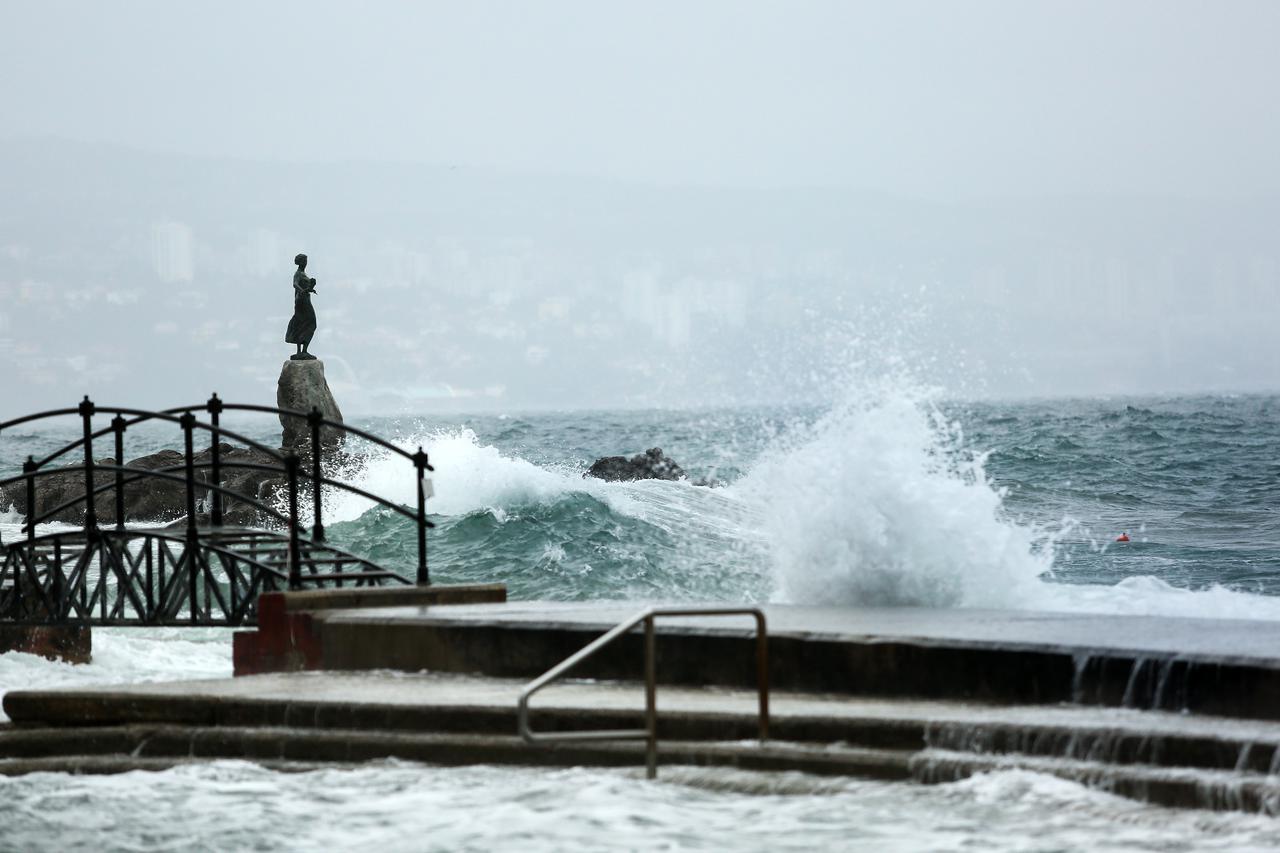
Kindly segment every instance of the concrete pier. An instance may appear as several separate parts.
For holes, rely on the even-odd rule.
[[[1280,723],[1072,706],[1007,706],[930,701],[888,700],[783,692],[773,694],[771,741],[755,742],[755,693],[748,691],[665,687],[659,690],[661,763],[936,782],[948,781],[989,769],[1025,768],[1073,779],[1133,797],[1171,805],[1275,812],[1280,795],[1272,769],[1280,759]],[[46,770],[86,772],[156,769],[198,759],[242,758],[282,769],[306,769],[320,762],[356,762],[390,757],[436,764],[497,764],[640,767],[643,746],[635,742],[581,742],[531,747],[515,736],[515,700],[525,681],[471,676],[379,673],[288,673],[199,682],[10,693],[3,704],[15,725],[0,729],[0,774]],[[593,682],[556,685],[537,697],[532,721],[537,730],[575,731],[636,726],[642,721],[643,691],[639,684]]]
[[[1280,623],[1005,611],[772,606],[767,606],[771,684],[780,689],[872,696],[950,699],[1007,703],[1072,703],[1164,709],[1261,719],[1280,719]],[[484,674],[499,677],[533,678],[639,610],[636,604],[524,602],[313,610],[298,614],[304,602],[287,594],[269,605],[264,595],[260,632],[293,637],[315,650],[303,668],[339,670],[390,669]],[[658,622],[658,676],[663,684],[747,686],[755,682],[753,633],[750,618],[670,617]],[[582,677],[631,680],[640,674],[641,640],[638,634],[621,640],[584,665]],[[237,651],[237,674],[280,670]]]
[[[330,615],[348,610],[418,610],[433,606],[506,602],[506,590],[503,584],[474,584],[397,587],[375,587],[319,590],[264,594],[259,597],[257,630],[239,632],[234,636],[233,659],[236,674],[336,668],[328,662],[339,651],[327,642],[317,625]],[[364,647],[370,643],[369,637],[355,641]]]
[[[1280,813],[1280,624],[1260,622],[990,611],[768,606],[767,615],[772,706],[769,742],[757,743],[753,624],[749,617],[673,617],[658,621],[657,661],[660,762],[939,782],[990,769],[1027,768],[1164,804]],[[642,608],[634,603],[507,602],[501,585],[266,595],[260,600],[260,629],[235,637],[236,679],[89,689],[10,692],[3,705],[14,724],[0,730],[0,773],[67,768],[100,773],[215,757],[243,757],[285,769],[392,756],[425,762],[640,766],[643,746],[635,742],[580,742],[531,746],[516,737],[516,699],[523,685]],[[533,727],[541,731],[634,728],[643,720],[642,649],[638,632],[621,639],[533,700]]]

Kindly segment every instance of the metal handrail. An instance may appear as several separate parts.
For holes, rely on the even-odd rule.
[[[154,418],[177,423],[179,414],[207,409],[207,402],[189,406],[173,407],[156,412],[101,405],[97,405],[98,411],[132,415],[133,419],[128,422],[127,427]],[[351,434],[412,460],[413,454],[388,441],[365,430],[337,421],[322,417],[319,422],[324,427]],[[309,412],[258,405],[219,402],[223,410],[282,415],[305,420],[310,416]],[[17,426],[37,420],[80,414],[79,408],[63,408],[36,413],[0,422],[0,433]],[[222,435],[230,436],[255,448],[279,456],[278,452],[236,434],[219,425],[216,430]],[[62,454],[82,445],[85,439],[81,438],[72,441],[62,448],[55,456],[41,461],[42,465]],[[105,428],[93,433],[91,437],[98,438],[111,432],[111,428]],[[196,424],[208,430],[208,425]]]
[[[196,490],[203,490],[210,498],[209,518],[214,527],[222,527],[224,499],[235,499],[285,523],[290,533],[291,563],[291,587],[298,584],[299,531],[298,514],[299,479],[310,480],[313,511],[310,538],[318,544],[325,540],[322,493],[325,485],[368,499],[413,521],[417,528],[417,585],[429,585],[426,531],[435,526],[427,517],[428,473],[435,470],[421,445],[413,454],[365,430],[325,418],[317,407],[309,413],[275,407],[226,403],[213,394],[205,404],[153,412],[117,406],[100,407],[86,395],[78,407],[46,411],[0,422],[0,433],[18,425],[47,418],[78,415],[82,422],[82,435],[39,461],[29,455],[20,475],[1,479],[0,486],[25,482],[28,511],[23,529],[31,539],[39,522],[83,503],[86,531],[98,532],[97,495],[114,490],[117,526],[124,523],[124,486],[149,476],[185,484],[188,537],[196,540]],[[411,461],[416,471],[417,512],[351,484],[323,475],[321,431],[327,428],[366,440]],[[277,414],[281,418],[304,419],[310,428],[310,471],[303,471],[303,459],[296,452],[276,450],[220,425],[220,415],[226,410]],[[183,429],[185,449],[182,465],[143,470],[124,464],[124,435],[129,426],[151,419],[176,424]],[[224,467],[284,474],[287,480],[288,516],[222,486],[221,477]],[[82,472],[85,482],[83,493],[40,515],[36,511],[36,479],[70,471]],[[280,463],[281,467],[244,462],[221,462],[222,438],[229,438]],[[97,464],[93,455],[93,439],[113,433],[116,451],[111,464]],[[52,471],[45,466],[79,446],[84,449],[84,465]],[[193,437],[196,430],[210,433],[210,463],[196,463]],[[116,413],[108,429],[93,430],[94,415]],[[114,484],[97,485],[97,472],[115,472]],[[194,471],[208,467],[211,471],[210,482],[197,482]],[[211,415],[210,423],[199,420],[193,412],[203,409]]]
[[[716,616],[749,615],[754,617],[756,625],[757,686],[759,715],[759,739],[762,743],[768,739],[769,703],[767,626],[764,612],[756,607],[678,608],[650,607],[621,623],[528,684],[518,698],[518,732],[526,743],[532,744],[559,741],[646,739],[646,776],[650,779],[656,778],[657,766],[656,648],[654,619],[661,616]],[[645,633],[645,728],[639,729],[596,730],[571,732],[534,732],[529,725],[529,699],[537,692],[642,622]]]

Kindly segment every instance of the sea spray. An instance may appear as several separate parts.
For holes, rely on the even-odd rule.
[[[428,506],[432,515],[457,516],[479,511],[501,510],[507,507],[549,502],[568,493],[588,494],[610,503],[625,506],[628,497],[620,490],[611,490],[599,481],[583,479],[579,471],[542,468],[516,455],[510,455],[489,444],[483,443],[472,429],[464,427],[453,429],[433,429],[401,439],[398,444],[410,452],[421,445],[435,462],[436,471],[432,475],[435,495]],[[355,485],[406,505],[412,505],[416,499],[416,475],[412,465],[398,455],[380,451],[369,456],[355,478]],[[368,500],[349,493],[334,496],[333,505],[325,510],[336,521],[354,520],[373,505]]]
[[[423,444],[436,464],[436,496],[427,506],[438,526],[428,537],[432,576],[437,581],[504,581],[518,598],[908,603],[1056,611],[1280,619],[1280,524],[1271,511],[1277,492],[1268,449],[1280,440],[1280,426],[1264,398],[1172,400],[1136,408],[1117,401],[955,404],[886,368],[889,380],[852,382],[850,399],[822,411],[810,407],[672,412],[543,414],[507,420],[477,416],[451,423],[441,418],[366,424],[411,451]],[[325,514],[333,540],[402,572],[415,568],[411,527],[358,497],[328,495]],[[715,468],[726,487],[707,489],[680,482],[603,483],[580,476],[595,455],[639,450],[659,444],[689,470]],[[413,507],[412,467],[391,454],[375,452],[355,472],[355,484]],[[1133,441],[1132,425],[1157,426],[1174,444],[1155,447]],[[1140,542],[1110,544],[1114,529],[1144,530]],[[21,537],[16,525],[0,524],[6,541]]]
[[[93,656],[90,664],[75,664],[47,660],[36,655],[11,652],[0,655],[0,700],[7,691],[61,686],[72,687],[117,683],[230,677],[232,668],[230,650],[232,630],[222,628],[147,628],[135,627],[113,628],[94,627],[93,632]],[[0,712],[0,723],[7,718]]]
[[[863,384],[858,394],[834,407],[812,426],[764,455],[736,490],[760,508],[780,601],[875,606],[885,605],[1018,607],[1034,597],[1052,560],[1039,532],[1005,517],[1001,493],[986,477],[982,457],[965,453],[959,433],[948,424],[924,390],[887,379]]]
[[[422,445],[435,461],[434,496],[427,507],[438,527],[428,536],[433,579],[453,581],[502,581],[513,598],[677,600],[761,600],[768,590],[760,531],[748,508],[728,491],[695,486],[687,482],[644,481],[611,484],[583,476],[583,468],[568,462],[544,467],[483,442],[471,428],[427,429],[399,440],[407,450]],[[326,515],[335,542],[402,570],[413,558],[411,525],[357,495],[335,493],[326,496]],[[382,450],[369,456],[352,480],[360,488],[408,504],[415,499],[413,469],[396,455]]]

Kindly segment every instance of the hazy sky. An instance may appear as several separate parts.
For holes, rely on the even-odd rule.
[[[1280,111],[1273,108],[1280,66],[1280,2],[544,2],[0,2],[0,411],[77,400],[82,393],[159,406],[209,393],[265,402],[273,397],[291,303],[292,255],[305,250],[319,281],[317,350],[349,410],[651,406],[822,399],[848,364],[911,363],[958,395],[1118,394],[1280,389]]]
[[[1231,195],[1280,190],[1280,111],[1274,110],[1280,2],[1044,2],[688,2],[246,2],[6,2],[0,12],[0,78],[6,81],[0,130],[7,134],[46,134],[195,154],[278,159],[386,159],[574,173],[675,183],[872,188],[926,197],[1074,192]]]

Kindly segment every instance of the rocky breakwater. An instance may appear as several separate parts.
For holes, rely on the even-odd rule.
[[[123,516],[124,522],[169,522],[186,516],[185,458],[181,452],[166,449],[128,461],[124,467],[175,475],[179,480],[124,473]],[[242,498],[249,498],[270,505],[275,501],[276,490],[285,486],[284,474],[236,467],[239,463],[280,467],[279,462],[270,455],[257,450],[222,443],[219,448],[221,486],[235,494],[223,496],[224,523],[249,525],[258,521],[259,511]],[[84,468],[64,468],[36,480],[34,515],[40,521],[84,525],[86,513]],[[194,455],[197,507],[201,514],[207,513],[211,478],[211,464],[212,448],[208,447]],[[0,505],[11,507],[25,518],[30,517],[25,484],[20,482],[0,490]],[[100,524],[115,524],[117,512],[114,488],[95,494],[95,512]],[[109,470],[94,470],[95,487],[107,487],[115,482],[116,472]],[[98,465],[116,465],[115,459],[108,457],[95,460]]]
[[[672,459],[664,454],[661,448],[655,447],[629,458],[621,456],[603,457],[595,461],[584,475],[607,481],[618,482],[644,479],[677,480],[687,479],[684,470]]]
[[[224,524],[253,525],[262,523],[261,514],[248,500],[277,507],[287,482],[280,461],[268,452],[223,442],[219,444],[220,486],[230,492],[222,499]],[[171,474],[180,479],[124,474],[123,521],[170,523],[186,517],[185,457],[179,450],[166,449],[127,461],[126,468]],[[342,415],[324,376],[323,363],[318,360],[284,362],[277,389],[277,407],[306,413],[316,408],[330,421],[342,422]],[[58,470],[36,480],[34,516],[41,520],[83,525],[86,517],[84,468],[77,466]],[[280,451],[296,453],[301,459],[303,472],[310,470],[310,427],[305,418],[280,416],[282,430]],[[197,511],[206,522],[212,493],[206,486],[212,481],[212,446],[194,454]],[[340,451],[341,432],[327,426],[321,433],[322,459],[326,470],[351,463]],[[0,490],[0,508],[12,508],[25,518],[30,517],[25,483],[19,482]],[[109,488],[95,495],[95,512],[100,524],[117,523],[115,490]],[[95,470],[94,487],[108,487],[115,482],[115,471]],[[115,466],[114,458],[99,458],[96,464]],[[273,470],[240,467],[247,465],[265,466]]]
[[[684,481],[695,486],[715,487],[722,484],[709,476],[690,480],[684,469],[657,446],[632,457],[612,456],[598,458],[583,475],[610,482],[627,482],[639,480],[649,480]]]

